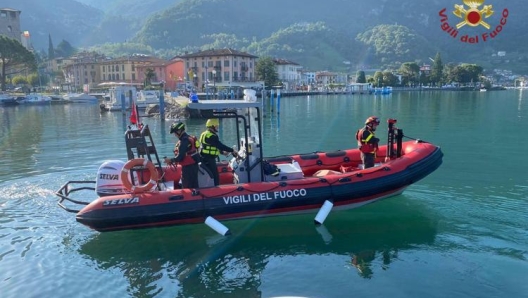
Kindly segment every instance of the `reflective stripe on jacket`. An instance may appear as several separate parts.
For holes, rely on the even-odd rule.
[[[211,145],[206,142],[207,139],[214,135],[211,131],[207,130],[201,134],[200,138],[200,142],[202,145],[201,153],[204,154],[215,156],[219,156],[220,152],[220,150],[216,147]]]
[[[368,142],[372,140],[371,139],[375,138],[375,136],[374,132],[364,128],[361,129],[356,132],[356,140],[358,141],[358,145],[361,152],[366,153],[374,153],[377,151],[378,145],[376,142]],[[363,138],[365,133],[366,131],[369,135],[365,138]]]

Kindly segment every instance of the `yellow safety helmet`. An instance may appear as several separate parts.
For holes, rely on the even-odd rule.
[[[214,127],[212,126],[218,127],[219,125],[219,120],[216,118],[211,118],[213,119],[208,119],[206,123],[206,127]]]

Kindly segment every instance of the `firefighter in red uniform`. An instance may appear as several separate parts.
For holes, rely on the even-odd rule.
[[[378,147],[379,139],[375,137],[374,131],[375,131],[380,122],[379,118],[375,116],[371,116],[365,120],[365,127],[357,131],[356,136],[356,140],[358,141],[358,145],[361,152],[361,158],[363,162],[365,170],[367,168],[373,167],[375,163],[376,153]]]
[[[188,135],[185,130],[185,124],[181,122],[171,124],[170,133],[176,135],[179,139],[175,146],[174,152],[176,156],[173,158],[164,158],[165,163],[170,164],[179,163],[182,168],[182,188],[199,188],[198,179],[198,164],[200,160],[199,152],[198,151],[199,143],[196,137]]]

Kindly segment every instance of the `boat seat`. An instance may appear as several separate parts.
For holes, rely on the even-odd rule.
[[[340,169],[341,173],[347,173],[355,171],[360,169],[360,168],[352,166],[341,166]]]
[[[276,164],[277,172],[272,174],[266,174],[264,177],[266,182],[274,181],[291,180],[304,178],[302,170],[298,162],[294,161],[292,163]]]
[[[313,174],[313,177],[323,177],[329,175],[335,175],[342,174],[341,172],[332,170],[320,170]]]

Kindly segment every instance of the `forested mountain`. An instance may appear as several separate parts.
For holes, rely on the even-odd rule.
[[[244,51],[255,53],[258,55],[285,58],[315,70],[345,70],[349,68],[351,63],[355,65],[367,61],[360,61],[360,57],[352,55],[351,49],[355,49],[365,53],[366,48],[360,43],[350,38],[340,38],[343,36],[330,28],[324,23],[320,22],[318,23],[308,23],[296,24],[273,33],[270,37],[262,39],[258,42],[254,41],[248,47],[243,47]]]
[[[276,50],[280,48],[286,49],[298,47],[298,44],[290,43],[288,38],[283,38],[280,42],[272,43],[272,36],[295,24],[323,22],[327,28],[336,34],[341,41],[362,42],[363,45],[356,43],[345,52],[338,50],[341,55],[349,60],[368,60],[371,64],[384,63],[398,59],[415,59],[426,61],[438,51],[442,53],[446,61],[480,63],[486,67],[508,67],[528,70],[520,64],[528,63],[528,58],[523,50],[528,44],[526,25],[526,18],[528,11],[524,9],[526,2],[519,0],[499,0],[484,4],[493,6],[494,14],[485,19],[494,30],[501,20],[503,10],[507,9],[508,16],[501,32],[492,40],[482,41],[478,44],[469,44],[459,40],[464,35],[475,35],[490,31],[481,26],[474,27],[466,26],[459,29],[458,36],[454,38],[442,29],[440,11],[446,7],[447,23],[454,28],[462,19],[453,14],[455,4],[464,5],[462,1],[439,1],[403,0],[399,1],[377,0],[328,0],[324,1],[306,0],[289,1],[277,0],[187,0],[150,18],[134,40],[151,46],[155,48],[190,49],[213,43],[222,46],[217,40],[210,40],[211,36],[219,36],[220,32],[230,35],[230,42],[239,41],[238,47],[243,49],[245,40],[251,40],[251,49],[257,49],[256,55],[271,54],[281,56]],[[492,56],[499,51],[506,51],[516,61]],[[295,58],[289,50],[282,53],[283,58]],[[318,34],[314,32],[315,36],[307,36],[304,40],[312,43]],[[262,51],[263,48],[272,48],[274,51]],[[312,58],[307,55],[303,60]]]
[[[407,27],[400,25],[390,25],[382,24],[369,29],[364,32],[357,35],[356,39],[361,42],[369,48],[372,55],[376,57],[372,60],[378,61],[384,64],[413,61],[417,59],[426,59],[440,49],[432,45],[424,37]]]
[[[112,0],[76,0],[79,2],[99,9],[110,15],[129,17],[140,19],[140,20],[145,19],[152,13],[162,11],[184,0]]]
[[[292,60],[309,68],[335,68],[344,67],[344,61],[351,61],[351,66],[360,65],[379,67],[393,63],[418,60],[424,62],[440,51],[445,62],[463,62],[478,63],[486,68],[499,67],[528,72],[528,53],[524,50],[528,45],[527,17],[526,2],[519,0],[488,0],[477,8],[482,10],[485,5],[492,5],[494,13],[488,18],[481,14],[490,28],[464,26],[459,29],[456,38],[442,30],[440,11],[445,7],[446,24],[454,28],[462,19],[452,14],[457,4],[469,9],[462,0],[404,0],[398,1],[372,0],[166,0],[3,0],[2,6],[22,10],[22,26],[32,31],[34,44],[39,48],[47,49],[47,33],[57,42],[64,38],[77,47],[93,46],[107,42],[119,43],[128,42],[128,46],[119,45],[121,49],[152,49],[158,55],[169,57],[176,54],[201,49],[229,47],[247,51],[257,55],[269,55]],[[500,22],[504,9],[508,12],[502,30],[493,38],[473,44],[459,41],[463,35],[474,36],[493,31]],[[107,45],[102,47],[116,52],[116,45]],[[506,56],[496,56],[498,51],[506,51]]]
[[[39,50],[47,49],[49,33],[57,45],[63,39],[78,47],[84,47],[107,42],[124,42],[130,39],[140,30],[144,23],[151,14],[172,6],[184,0],[1,0],[0,8],[10,8],[22,11],[21,16],[21,29],[30,31],[32,44]]]
[[[100,10],[71,0],[0,0],[0,8],[7,8],[16,9],[21,11],[20,20],[22,30],[30,31],[31,35],[31,41],[37,49],[47,49],[48,45],[48,37],[50,32],[55,39],[55,44],[57,44],[63,39],[67,40],[77,46],[83,44],[83,40],[93,31],[95,24],[99,24],[104,17],[104,13]]]

